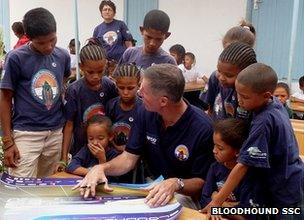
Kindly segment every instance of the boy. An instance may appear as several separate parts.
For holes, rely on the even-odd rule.
[[[146,14],[144,19],[143,26],[140,27],[141,35],[142,33],[144,43],[143,46],[135,47],[128,48],[124,53],[121,60],[120,59],[120,64],[126,63],[127,64],[134,63],[139,68],[145,69],[152,65],[152,64],[169,63],[176,65],[175,59],[162,49],[161,46],[165,39],[169,37],[171,33],[168,32],[170,24],[170,19],[168,15],[164,12],[160,10],[152,10]]]
[[[64,50],[55,46],[57,40],[56,31],[56,22],[54,16],[47,10],[43,8],[36,8],[27,12],[24,16],[23,21],[25,32],[32,42],[17,50],[13,50],[8,54],[4,70],[3,78],[0,86],[1,90],[0,106],[1,112],[1,121],[3,132],[3,137],[4,163],[9,169],[9,173],[14,176],[23,177],[44,177],[52,174],[52,166],[59,161],[62,142],[62,128],[65,122],[62,109],[63,105],[61,96],[63,91],[64,78],[68,77],[70,73],[70,59],[68,53]]]
[[[235,84],[238,97],[239,105],[245,109],[253,112],[253,116],[249,136],[242,146],[237,164],[232,170],[223,187],[205,209],[214,206],[220,206],[233,189],[237,186],[244,176],[249,168],[257,173],[264,182],[266,190],[269,194],[267,204],[270,207],[276,207],[280,208],[285,207],[303,207],[303,188],[304,166],[299,156],[298,146],[286,111],[276,98],[272,98],[272,94],[276,87],[277,83],[277,78],[276,74],[272,68],[261,63],[257,63],[249,66],[240,72],[238,76]],[[276,218],[280,219],[283,216],[277,215]],[[302,216],[294,216],[300,219]]]
[[[300,76],[299,83],[299,87],[301,91],[302,92],[298,92],[294,93],[291,97],[291,101],[295,101],[304,103],[304,76],[302,76],[301,78]]]

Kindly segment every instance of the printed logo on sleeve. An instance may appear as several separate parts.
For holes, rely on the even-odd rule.
[[[259,148],[257,147],[251,147],[247,149],[247,153],[248,152],[250,157],[252,158],[256,158],[263,159],[267,157],[267,153],[265,153],[261,152]]]

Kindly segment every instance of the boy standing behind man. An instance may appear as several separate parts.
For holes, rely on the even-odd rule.
[[[3,78],[0,86],[1,90],[0,107],[1,111],[1,122],[3,130],[3,137],[4,163],[9,169],[9,174],[20,177],[45,177],[52,173],[52,166],[59,161],[61,151],[62,139],[62,128],[65,121],[62,108],[63,106],[61,97],[63,90],[64,79],[68,77],[70,73],[70,59],[68,53],[64,50],[55,46],[57,41],[56,30],[56,22],[54,16],[47,10],[43,8],[36,8],[29,11],[24,15],[23,22],[25,32],[32,42],[17,50],[14,50],[8,54],[4,70]]]
[[[172,34],[168,32],[170,24],[170,19],[168,15],[164,12],[160,10],[152,10],[146,14],[143,22],[143,26],[139,27],[143,38],[143,45],[138,47],[131,47],[126,50],[123,55],[121,61],[120,59],[120,64],[128,64],[133,63],[139,68],[145,69],[149,67],[153,64],[170,63],[176,65],[175,59],[161,48],[162,43]]]

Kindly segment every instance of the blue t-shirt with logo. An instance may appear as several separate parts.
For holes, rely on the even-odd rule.
[[[109,59],[113,59],[117,61],[119,61],[126,48],[124,41],[131,41],[133,38],[126,24],[122,21],[114,19],[112,22],[108,23],[103,22],[95,28],[93,33],[93,37],[98,39],[98,41],[101,45],[106,51],[107,52],[107,56]]]
[[[251,124],[249,136],[242,146],[238,160],[238,162],[246,165],[250,167],[260,168],[260,178],[264,180],[270,194],[268,203],[273,207],[278,207],[291,205],[300,201],[304,186],[304,165],[299,156],[299,148],[287,113],[283,106],[275,96],[268,104],[259,111],[253,113],[253,118]]]
[[[136,97],[134,108],[128,111],[121,110],[120,103],[121,98],[120,97],[116,97],[108,102],[106,108],[106,115],[111,119],[113,124],[112,128],[114,135],[114,140],[113,138],[114,145],[119,146],[126,145],[128,139],[131,126],[134,122],[135,115],[137,111],[137,110],[142,104],[142,100],[138,97]]]
[[[136,119],[132,126],[128,142],[126,148],[127,152],[138,155],[142,155],[147,162],[149,168],[153,176],[157,177],[162,174],[165,178],[175,177],[184,178],[192,178],[197,177],[205,179],[210,165],[214,160],[212,151],[213,147],[213,143],[212,139],[213,131],[211,119],[201,110],[191,105],[188,105],[186,110],[178,121],[172,126],[164,128],[162,118],[158,113],[147,111],[142,104],[138,111]]]
[[[74,155],[79,151],[82,146],[85,146],[86,142],[85,133],[86,131],[84,130],[85,124],[89,118],[96,114],[105,115],[105,107],[107,102],[118,95],[115,84],[107,77],[103,77],[101,81],[101,88],[97,91],[92,90],[87,86],[84,77],[75,82],[70,85],[67,90],[65,98],[66,102],[64,106],[66,119],[73,122],[73,144],[70,151],[71,154]]]
[[[226,200],[226,202],[238,202],[237,207],[259,207],[263,204],[262,195],[263,197],[262,188],[256,180],[252,172],[248,172],[244,179],[240,183],[236,189],[232,192]],[[231,171],[231,170],[226,167],[222,164],[218,162],[214,162],[210,167],[207,177],[206,181],[204,184],[201,198],[200,202],[202,209],[211,202],[212,198],[212,193],[216,191],[218,193],[223,186],[225,182]]]
[[[63,126],[65,121],[63,113],[63,106],[62,97],[64,88],[63,83],[64,77],[68,77],[70,73],[70,58],[67,51],[57,47],[54,48],[53,52],[49,55],[43,55],[32,50],[29,44],[27,44],[16,50],[11,51],[7,56],[0,88],[14,91],[13,92],[13,108],[12,125],[14,130],[29,131],[36,131],[55,130]]]
[[[127,64],[134,63],[138,68],[145,69],[149,67],[154,64],[170,63],[174,65],[178,65],[177,64],[174,58],[169,54],[161,48],[159,48],[157,52],[153,54],[147,54],[143,53],[143,46],[138,46],[140,47],[131,47],[126,50],[123,55],[121,61],[120,59],[120,64]]]

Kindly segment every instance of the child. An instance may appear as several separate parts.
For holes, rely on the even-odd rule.
[[[197,80],[197,78],[201,78],[202,77],[195,66],[195,62],[196,62],[194,53],[188,52],[186,54],[185,52],[184,62],[178,66],[182,71],[186,83],[192,82],[196,82]]]
[[[117,62],[120,60],[122,55],[127,48],[132,46],[132,40],[133,38],[127,26],[123,21],[114,19],[116,12],[116,7],[113,1],[107,0],[103,0],[99,6],[99,10],[103,19],[103,22],[97,26],[94,30],[93,36],[104,49],[106,50],[109,61],[113,59]]]
[[[294,135],[292,126],[284,108],[277,99],[273,99],[272,94],[276,87],[277,83],[277,76],[272,68],[261,63],[257,63],[251,65],[242,71],[238,76],[235,84],[240,106],[249,111],[253,111],[253,117],[250,129],[249,136],[242,146],[237,163],[230,173],[223,187],[206,208],[207,209],[213,206],[220,206],[227,197],[235,188],[243,178],[249,168],[258,171],[258,179],[262,180],[268,193],[267,198],[267,205],[270,207],[300,207],[303,211],[304,205],[303,189],[304,183],[304,165],[299,156],[299,149]],[[302,215],[288,216],[289,218],[302,219]],[[279,214],[273,217],[277,219],[282,219],[285,217]]]
[[[229,29],[224,36],[222,40],[222,45],[224,49],[232,43],[239,42],[245,43],[251,47],[255,46],[254,45],[255,39],[255,28],[249,23],[243,20],[239,26],[236,26]],[[208,104],[209,104],[210,114],[211,116],[212,112],[213,106],[215,99],[215,94],[219,94],[219,89],[218,72],[214,71],[211,75],[208,82],[208,89],[207,94],[201,96],[201,99]]]
[[[16,49],[20,47],[30,41],[29,40],[29,39],[24,32],[24,30],[22,22],[14,22],[12,26],[12,29],[14,33],[18,39],[18,40],[16,44],[13,48],[14,49]]]
[[[209,169],[206,181],[204,185],[200,203],[203,208],[211,201],[213,196],[216,195],[225,182],[230,172],[237,163],[237,158],[243,143],[246,139],[248,135],[249,125],[242,120],[232,118],[226,119],[216,122],[214,126],[214,132],[213,136],[214,146],[213,150],[214,156],[217,162],[213,163]],[[255,182],[256,182],[253,177],[247,175],[246,180],[241,183],[229,196],[227,200],[225,201],[223,206],[228,207],[234,206],[241,207],[249,207],[254,204],[257,205],[257,195],[259,187]]]
[[[295,101],[304,103],[304,76],[302,76],[301,78],[300,76],[299,83],[299,87],[301,91],[302,92],[298,92],[292,95],[291,97],[291,101]]]
[[[107,61],[105,51],[100,46],[89,43],[82,48],[80,52],[80,67],[84,74],[84,77],[73,83],[68,88],[66,94],[65,112],[67,121],[64,128],[62,154],[61,160],[63,164],[67,162],[67,156],[73,135],[73,140],[70,152],[73,157],[85,144],[86,140],[84,134],[84,125],[89,118],[96,114],[104,115],[106,103],[111,99],[117,96],[117,93],[115,85],[111,80],[104,76],[104,72],[106,68]]]
[[[124,64],[133,63],[139,68],[145,69],[149,67],[153,64],[167,63],[176,64],[175,59],[162,49],[161,46],[165,39],[169,37],[171,33],[168,32],[170,24],[170,19],[168,15],[164,12],[160,10],[152,10],[146,14],[143,22],[143,26],[140,27],[141,35],[142,33],[144,43],[143,46],[135,47],[128,48],[124,53],[121,60],[120,59],[120,64]]]
[[[69,78],[69,83],[71,83],[76,80],[76,71],[77,61],[76,52],[75,43],[75,39],[71,39],[68,46],[69,50],[69,53],[71,61],[71,74]],[[78,46],[80,47],[80,42],[78,42]]]
[[[275,91],[274,91],[273,95],[279,99],[279,100],[283,105],[287,111],[290,119],[291,118],[293,117],[293,111],[289,108],[287,104],[287,100],[289,99],[290,94],[289,90],[289,86],[285,83],[281,82],[279,82],[276,87]]]
[[[239,118],[248,119],[249,117],[249,113],[240,108],[239,108],[234,84],[237,76],[241,70],[245,69],[246,67],[256,62],[256,55],[253,49],[247,45],[239,42],[235,42],[226,47],[223,51],[219,57],[218,64],[218,78],[219,82],[217,92],[219,93],[213,94],[214,98],[214,103],[210,103],[213,108],[211,111],[212,115],[215,120],[218,120],[230,117],[235,117]]]
[[[56,22],[54,16],[47,10],[43,8],[36,8],[29,11],[24,15],[23,22],[25,32],[31,41],[30,43],[16,50],[11,51],[7,57],[3,79],[1,83],[1,95],[0,102],[1,122],[3,133],[3,137],[5,164],[9,169],[9,174],[20,177],[43,177],[51,175],[53,170],[53,166],[59,161],[62,142],[62,128],[65,121],[63,113],[63,105],[61,97],[63,90],[64,80],[70,75],[70,58],[66,50],[55,47],[57,39],[56,32]],[[11,105],[14,100],[14,106]]]
[[[99,115],[93,115],[86,123],[86,131],[87,141],[86,146],[83,146],[79,152],[74,156],[70,164],[66,167],[66,171],[73,174],[81,176],[85,176],[92,167],[97,164],[102,164],[118,155],[115,149],[111,148],[110,143],[113,138],[112,128],[112,122],[108,117]]]
[[[135,65],[129,64],[123,64],[117,67],[115,71],[113,76],[116,82],[116,85],[118,90],[119,96],[109,101],[107,105],[106,111],[106,115],[112,120],[113,124],[113,129],[114,137],[113,144],[116,149],[120,152],[124,150],[128,139],[130,128],[134,121],[135,115],[138,108],[142,103],[141,99],[137,96],[137,92],[139,88],[140,79],[141,73],[139,69]]]
[[[177,65],[179,65],[183,63],[185,55],[186,52],[184,47],[183,46],[179,44],[176,44],[169,48],[170,55],[174,57],[176,61]]]

